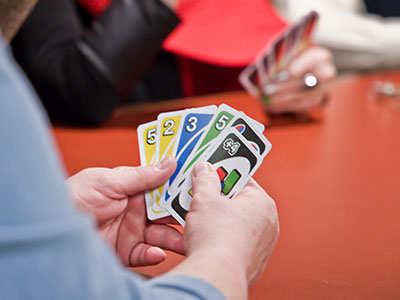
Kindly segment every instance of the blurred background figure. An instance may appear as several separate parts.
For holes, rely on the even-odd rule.
[[[252,5],[248,5],[248,0],[237,0],[233,3],[228,0],[149,0],[145,1],[99,0],[41,0],[35,8],[12,43],[14,55],[30,79],[52,120],[81,125],[98,125],[107,120],[113,109],[122,103],[161,100],[237,90],[241,89],[237,76],[245,66],[250,63],[271,38],[287,26],[287,22],[279,17],[274,7],[267,0],[252,0]],[[311,97],[315,90],[311,91],[304,97],[302,88],[298,88],[298,81],[307,73],[315,73],[319,78],[319,87],[336,75],[330,54],[327,50],[317,50],[317,55],[313,55],[315,49],[311,48],[293,61],[287,81],[296,80],[295,88],[287,89],[290,96],[286,97],[286,89],[280,89],[280,96],[279,105],[266,110],[272,113],[303,111],[320,104],[322,97]],[[320,66],[329,66],[323,73],[319,72]],[[302,101],[299,105],[293,102]]]
[[[180,22],[172,9],[178,0],[113,1],[105,12],[99,15],[110,1],[80,1],[81,5],[74,0],[42,0],[37,4],[12,43],[15,58],[28,76],[40,97],[51,119],[74,124],[96,125],[106,120],[113,109],[133,93],[136,100],[162,96],[168,98],[181,96],[174,92],[180,89],[175,87],[180,78],[170,68],[172,57],[159,52],[163,41]],[[144,76],[151,65],[153,69],[149,78]],[[148,95],[148,91],[157,95]],[[162,75],[163,81],[157,77]],[[132,91],[135,85],[137,91]]]
[[[377,69],[396,68],[400,67],[400,51],[398,51],[400,44],[400,2],[395,0],[304,0],[300,1],[294,0],[274,0],[276,5],[284,16],[289,20],[295,20],[309,11],[314,10],[321,14],[315,34],[315,41],[322,46],[329,48],[333,53],[335,63],[339,71],[361,71]]]

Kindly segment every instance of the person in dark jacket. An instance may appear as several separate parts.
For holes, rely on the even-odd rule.
[[[178,0],[160,0],[132,1],[114,0],[105,12],[96,18],[89,14],[73,0],[42,0],[37,4],[12,43],[14,56],[30,79],[52,120],[82,125],[97,125],[105,121],[116,106],[130,96],[135,85],[134,98],[145,100],[162,96],[166,98],[175,98],[180,96],[180,84],[179,77],[172,54],[160,53],[162,42],[180,22],[173,10]]]

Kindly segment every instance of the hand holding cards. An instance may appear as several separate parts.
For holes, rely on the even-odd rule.
[[[257,56],[254,62],[244,69],[239,76],[239,81],[250,94],[255,97],[260,99],[265,102],[269,101],[268,93],[264,88],[270,83],[287,79],[287,75],[285,71],[289,64],[300,54],[310,47],[310,40],[318,15],[317,13],[313,11],[306,15],[298,22],[277,36],[273,44],[268,44]]]
[[[153,220],[172,215],[180,224],[185,225],[185,217],[189,209],[193,195],[191,183],[191,171],[196,162],[207,161],[213,165],[217,171],[221,182],[221,193],[231,198],[242,189],[261,164],[263,159],[271,149],[271,144],[263,135],[264,126],[252,119],[228,106],[223,104],[218,107],[212,106],[160,114],[157,121],[144,124],[138,127],[138,134],[141,165],[153,164],[171,154],[177,158],[177,168],[170,180],[160,187],[146,192],[145,196],[148,218]]]

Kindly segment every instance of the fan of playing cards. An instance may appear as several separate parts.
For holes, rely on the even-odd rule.
[[[290,27],[283,32],[279,33],[272,44],[268,44],[257,56],[254,62],[244,69],[239,76],[239,81],[248,92],[255,97],[267,102],[269,101],[268,93],[263,89],[267,84],[280,79],[283,75],[285,69],[293,59],[308,48],[311,44],[310,39],[318,16],[318,12],[312,11],[301,19],[301,20]]]
[[[221,182],[221,193],[229,197],[233,196],[242,189],[261,164],[263,159],[271,149],[271,143],[263,136],[264,126],[260,123],[250,118],[243,113],[235,110],[227,105],[223,104],[218,107],[210,106],[165,113],[159,115],[157,120],[138,126],[138,135],[141,165],[154,164],[169,155],[175,156],[177,160],[177,170],[165,184],[155,189],[147,191],[145,195],[148,219],[153,220],[172,215],[180,224],[185,225],[185,217],[190,207],[191,200],[193,196],[191,186],[191,171],[196,162],[207,161],[213,165],[217,171]]]

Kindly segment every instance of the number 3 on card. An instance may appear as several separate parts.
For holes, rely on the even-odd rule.
[[[187,132],[191,133],[195,131],[197,127],[197,123],[198,121],[197,117],[193,117],[195,116],[191,117],[190,117],[187,122],[190,124],[185,127],[185,128]]]

